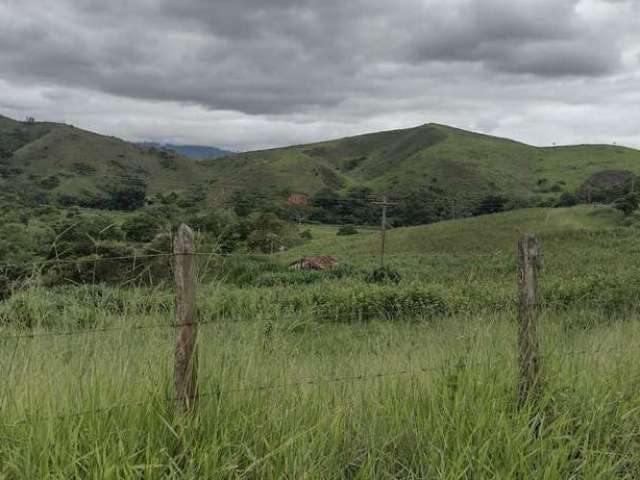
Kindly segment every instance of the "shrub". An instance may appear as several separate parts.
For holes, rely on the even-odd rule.
[[[60,185],[60,181],[59,177],[55,175],[51,175],[42,179],[39,181],[39,185],[43,188],[49,190],[53,189]]]
[[[366,281],[369,283],[393,283],[397,284],[401,281],[401,276],[399,272],[389,267],[379,267],[370,272],[366,277]]]
[[[128,211],[134,211],[144,206],[146,197],[146,184],[141,180],[129,180],[121,184],[113,184],[105,188],[107,195],[105,206],[106,209]]]
[[[235,213],[231,210],[218,209],[202,214],[196,215],[188,221],[197,230],[207,233],[206,238],[210,244],[208,248],[223,253],[229,253],[235,249],[239,240],[242,236],[241,225]]]
[[[357,229],[352,225],[346,225],[341,227],[340,227],[337,232],[338,237],[339,236],[343,236],[354,235],[359,233]]]
[[[613,206],[620,211],[626,216],[630,215],[633,212],[638,209],[639,203],[639,196],[633,193],[628,194],[615,200]]]
[[[252,216],[249,221],[250,232],[247,238],[247,244],[250,250],[266,253],[273,253],[290,247],[301,242],[301,240],[296,228],[286,222],[279,219],[275,214],[269,213]]]
[[[570,192],[566,192],[562,193],[558,201],[558,205],[562,207],[570,207],[576,205],[578,202],[576,195]]]
[[[121,228],[127,240],[138,242],[151,242],[159,232],[160,228],[160,223],[157,218],[148,214],[139,214],[130,217],[122,224]]]
[[[84,255],[78,256],[71,261],[66,261],[52,264],[47,277],[48,283],[54,284],[66,281],[71,281],[77,283],[120,283],[131,280],[145,266],[143,261],[134,259],[135,251],[130,247],[123,243],[111,241],[98,241],[93,244],[91,253]]]
[[[500,194],[489,194],[483,198],[477,206],[473,211],[474,215],[479,215],[496,213],[504,211],[507,203],[507,198]]]

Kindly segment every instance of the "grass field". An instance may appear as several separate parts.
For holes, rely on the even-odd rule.
[[[387,261],[403,275],[400,284],[372,285],[363,276],[376,262],[378,234],[369,230],[350,237],[336,237],[336,227],[312,227],[313,241],[275,258],[238,256],[201,266],[198,301],[200,317],[200,405],[194,418],[175,418],[172,412],[172,373],[175,336],[171,287],[146,288],[93,285],[29,289],[0,303],[0,362],[3,385],[0,396],[0,479],[58,478],[323,478],[349,479],[638,478],[640,474],[640,367],[636,357],[640,344],[638,228],[607,207],[580,207],[571,209],[535,209],[389,231]],[[540,275],[540,309],[543,387],[540,399],[520,410],[516,405],[515,239],[526,230],[539,234],[544,259]],[[309,252],[338,255],[342,274],[298,276],[277,265]]]

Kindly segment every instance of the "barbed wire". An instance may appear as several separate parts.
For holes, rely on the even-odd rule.
[[[89,254],[83,257],[75,259],[69,258],[58,258],[39,261],[27,262],[19,263],[7,262],[0,263],[0,269],[17,268],[30,268],[34,269],[40,267],[60,265],[73,265],[88,264],[100,262],[132,260],[131,261],[152,259],[154,258],[183,256],[232,258],[233,257],[265,257],[277,259],[288,253],[288,251],[272,253],[272,255],[263,253],[241,252],[230,253],[216,252],[172,253],[163,253],[117,256],[101,256],[97,253]],[[402,257],[421,258],[443,258],[452,257],[468,259],[478,257],[495,257],[501,255],[516,255],[502,251],[497,251],[490,253],[462,253],[458,252],[440,253],[385,253],[385,258],[398,258]],[[326,255],[327,252],[304,251],[299,253],[303,256],[320,255]],[[373,252],[368,255],[373,259],[378,258],[378,254]]]
[[[304,378],[294,381],[275,384],[265,384],[247,387],[225,388],[222,384],[217,391],[198,392],[196,399],[212,397],[218,397],[226,393],[256,392],[280,390],[308,386],[316,386],[330,384],[366,382],[388,377],[397,377],[410,376],[414,378],[422,374],[438,372],[446,373],[448,368],[467,368],[477,366],[491,366],[496,364],[495,358],[487,361],[476,361],[461,363],[455,359],[453,364],[444,364],[432,367],[405,368],[401,370],[385,371],[367,374],[360,374],[326,378],[320,377]],[[11,427],[36,422],[44,422],[81,417],[86,415],[105,414],[118,409],[147,406],[155,403],[159,399],[152,399],[136,402],[126,403],[95,409],[89,409],[66,414],[46,416],[37,418],[27,418],[4,425]],[[564,357],[592,353],[631,351],[637,352],[637,348],[632,349],[606,349],[571,351],[560,354],[555,354],[554,357]],[[177,397],[165,398],[165,403],[172,403],[178,401]],[[550,355],[541,355],[540,359],[549,359]]]

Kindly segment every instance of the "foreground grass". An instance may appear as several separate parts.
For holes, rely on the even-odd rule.
[[[536,406],[516,409],[515,326],[511,315],[492,314],[364,324],[319,324],[306,317],[260,318],[247,322],[216,322],[200,328],[201,399],[197,416],[191,419],[175,419],[171,412],[172,358],[175,332],[168,328],[129,331],[130,326],[156,326],[163,316],[157,313],[98,318],[99,324],[123,329],[74,335],[2,340],[0,345],[3,385],[0,401],[0,478],[493,478],[637,478],[640,474],[640,368],[635,353],[640,342],[640,317],[632,313],[614,319],[610,315],[576,311],[542,314],[544,391]],[[3,337],[17,332],[4,328]]]
[[[496,478],[640,478],[640,365],[635,358],[640,346],[640,331],[637,227],[622,227],[616,212],[596,206],[572,209],[532,210],[393,231],[389,235],[390,263],[402,273],[400,285],[371,285],[361,276],[375,261],[376,233],[336,238],[333,230],[314,231],[315,241],[280,258],[308,253],[314,245],[323,253],[341,253],[354,268],[343,276],[297,276],[264,258],[233,257],[202,269],[198,300],[200,319],[200,405],[194,418],[174,418],[172,406],[172,375],[175,338],[172,295],[168,288],[123,288],[94,285],[26,289],[0,304],[0,479],[66,478],[320,478],[324,479],[415,478],[471,479]],[[540,233],[543,257],[540,282],[544,388],[536,403],[519,410],[516,406],[515,239],[524,229]]]

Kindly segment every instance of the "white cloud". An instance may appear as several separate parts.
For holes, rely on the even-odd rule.
[[[540,144],[603,141],[640,145],[640,135],[630,127],[640,120],[637,82],[640,77],[640,2],[629,0],[397,0],[339,0],[217,0],[111,2],[59,0],[54,4],[41,0],[0,0],[0,113],[66,121],[90,129],[131,139],[214,144],[239,150],[296,143],[436,121]]]

